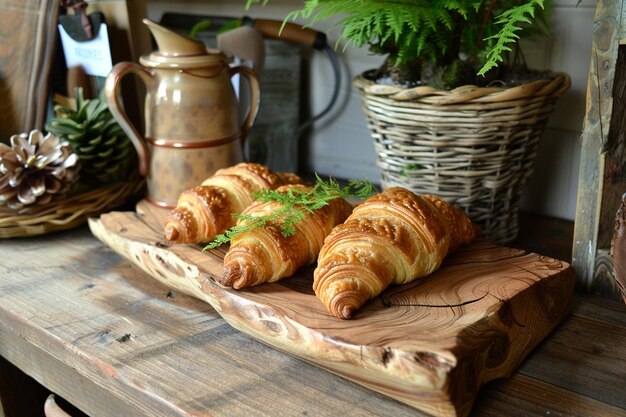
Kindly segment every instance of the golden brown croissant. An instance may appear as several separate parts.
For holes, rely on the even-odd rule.
[[[345,220],[352,210],[352,206],[342,198],[336,198],[320,209],[305,213],[304,218],[295,224],[296,233],[288,237],[282,234],[281,219],[270,221],[263,226],[240,234],[232,239],[230,248],[224,259],[224,274],[218,281],[221,285],[241,288],[276,281],[294,274],[300,267],[311,264],[316,260],[325,238],[335,225]],[[247,208],[242,214],[250,216],[262,216],[273,212],[281,207],[278,202],[258,202]],[[291,187],[300,187],[303,191],[309,188],[303,185],[292,185],[278,188],[279,192]]]
[[[218,170],[215,174],[207,179],[200,185],[184,192],[180,196],[176,207],[171,211],[166,220],[164,230],[164,238],[180,243],[203,243],[213,240],[216,236],[234,225],[236,220],[232,214],[241,212],[254,201],[253,194],[263,189],[274,189],[282,185],[301,182],[300,178],[294,174],[286,173],[274,173],[267,167],[254,163],[241,163],[234,166]]]
[[[445,256],[462,244],[470,241],[476,237],[476,230],[467,216],[461,211],[438,197],[430,195],[417,195],[403,188],[390,188],[358,205],[347,220],[333,229],[326,239],[319,256],[317,267],[314,272],[314,291],[330,313],[337,317],[347,319],[368,300],[379,294],[390,284],[403,284],[432,273],[440,266]]]

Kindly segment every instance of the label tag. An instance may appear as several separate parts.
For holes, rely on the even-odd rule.
[[[68,68],[78,65],[82,66],[87,74],[102,77],[106,77],[112,69],[112,61],[108,36],[107,25],[102,23],[99,28],[97,37],[88,41],[78,42],[71,38],[62,25],[58,25],[66,63]]]

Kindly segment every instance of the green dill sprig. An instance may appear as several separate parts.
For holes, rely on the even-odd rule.
[[[290,188],[285,192],[280,192],[276,190],[262,190],[254,195],[255,199],[262,202],[279,202],[280,208],[268,214],[260,216],[255,216],[240,214],[234,215],[242,220],[238,225],[232,227],[222,234],[218,235],[214,240],[205,246],[204,250],[212,249],[229,242],[234,238],[239,235],[264,226],[270,222],[276,221],[280,222],[282,236],[290,236],[296,234],[296,225],[299,221],[303,220],[307,213],[311,213],[329,204],[335,198],[353,198],[364,199],[378,192],[370,181],[350,180],[347,185],[341,186],[335,179],[329,178],[326,182],[316,175],[316,184],[309,190],[304,190],[297,188]]]

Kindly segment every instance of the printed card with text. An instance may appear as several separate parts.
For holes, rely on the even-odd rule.
[[[59,29],[66,63],[68,68],[78,65],[82,66],[87,74],[100,77],[106,77],[112,69],[112,61],[107,26],[106,24],[102,23],[98,31],[98,35],[89,41],[79,42],[73,39],[60,24]]]

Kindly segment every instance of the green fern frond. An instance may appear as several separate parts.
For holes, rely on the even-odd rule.
[[[449,11],[458,13],[465,19],[467,19],[469,12],[467,1],[457,0],[448,0],[442,5]],[[480,7],[480,1],[477,1],[476,4],[470,4],[470,7]]]
[[[530,0],[529,2],[513,8],[504,11],[496,19],[495,23],[502,26],[501,30],[496,34],[487,38],[495,40],[495,44],[488,53],[486,57],[487,61],[479,71],[477,75],[483,75],[503,61],[503,54],[512,50],[508,45],[517,42],[520,37],[517,33],[522,30],[521,25],[525,23],[530,25],[532,17],[534,17],[536,8],[539,7],[543,9],[544,5],[544,0]]]
[[[457,51],[475,63],[484,63],[478,74],[482,75],[503,61],[503,57],[519,39],[523,27],[532,22],[536,33],[548,26],[543,13],[535,18],[536,11],[543,8],[550,0],[303,0],[296,9],[288,14],[285,21],[305,21],[308,27],[323,21],[333,22],[330,30],[338,30],[337,44],[343,43],[345,48],[350,46],[361,47],[368,45],[373,52],[390,55],[390,61],[405,64],[430,61],[438,66],[452,60],[459,59]],[[247,8],[254,4],[267,4],[269,0],[247,0]]]

